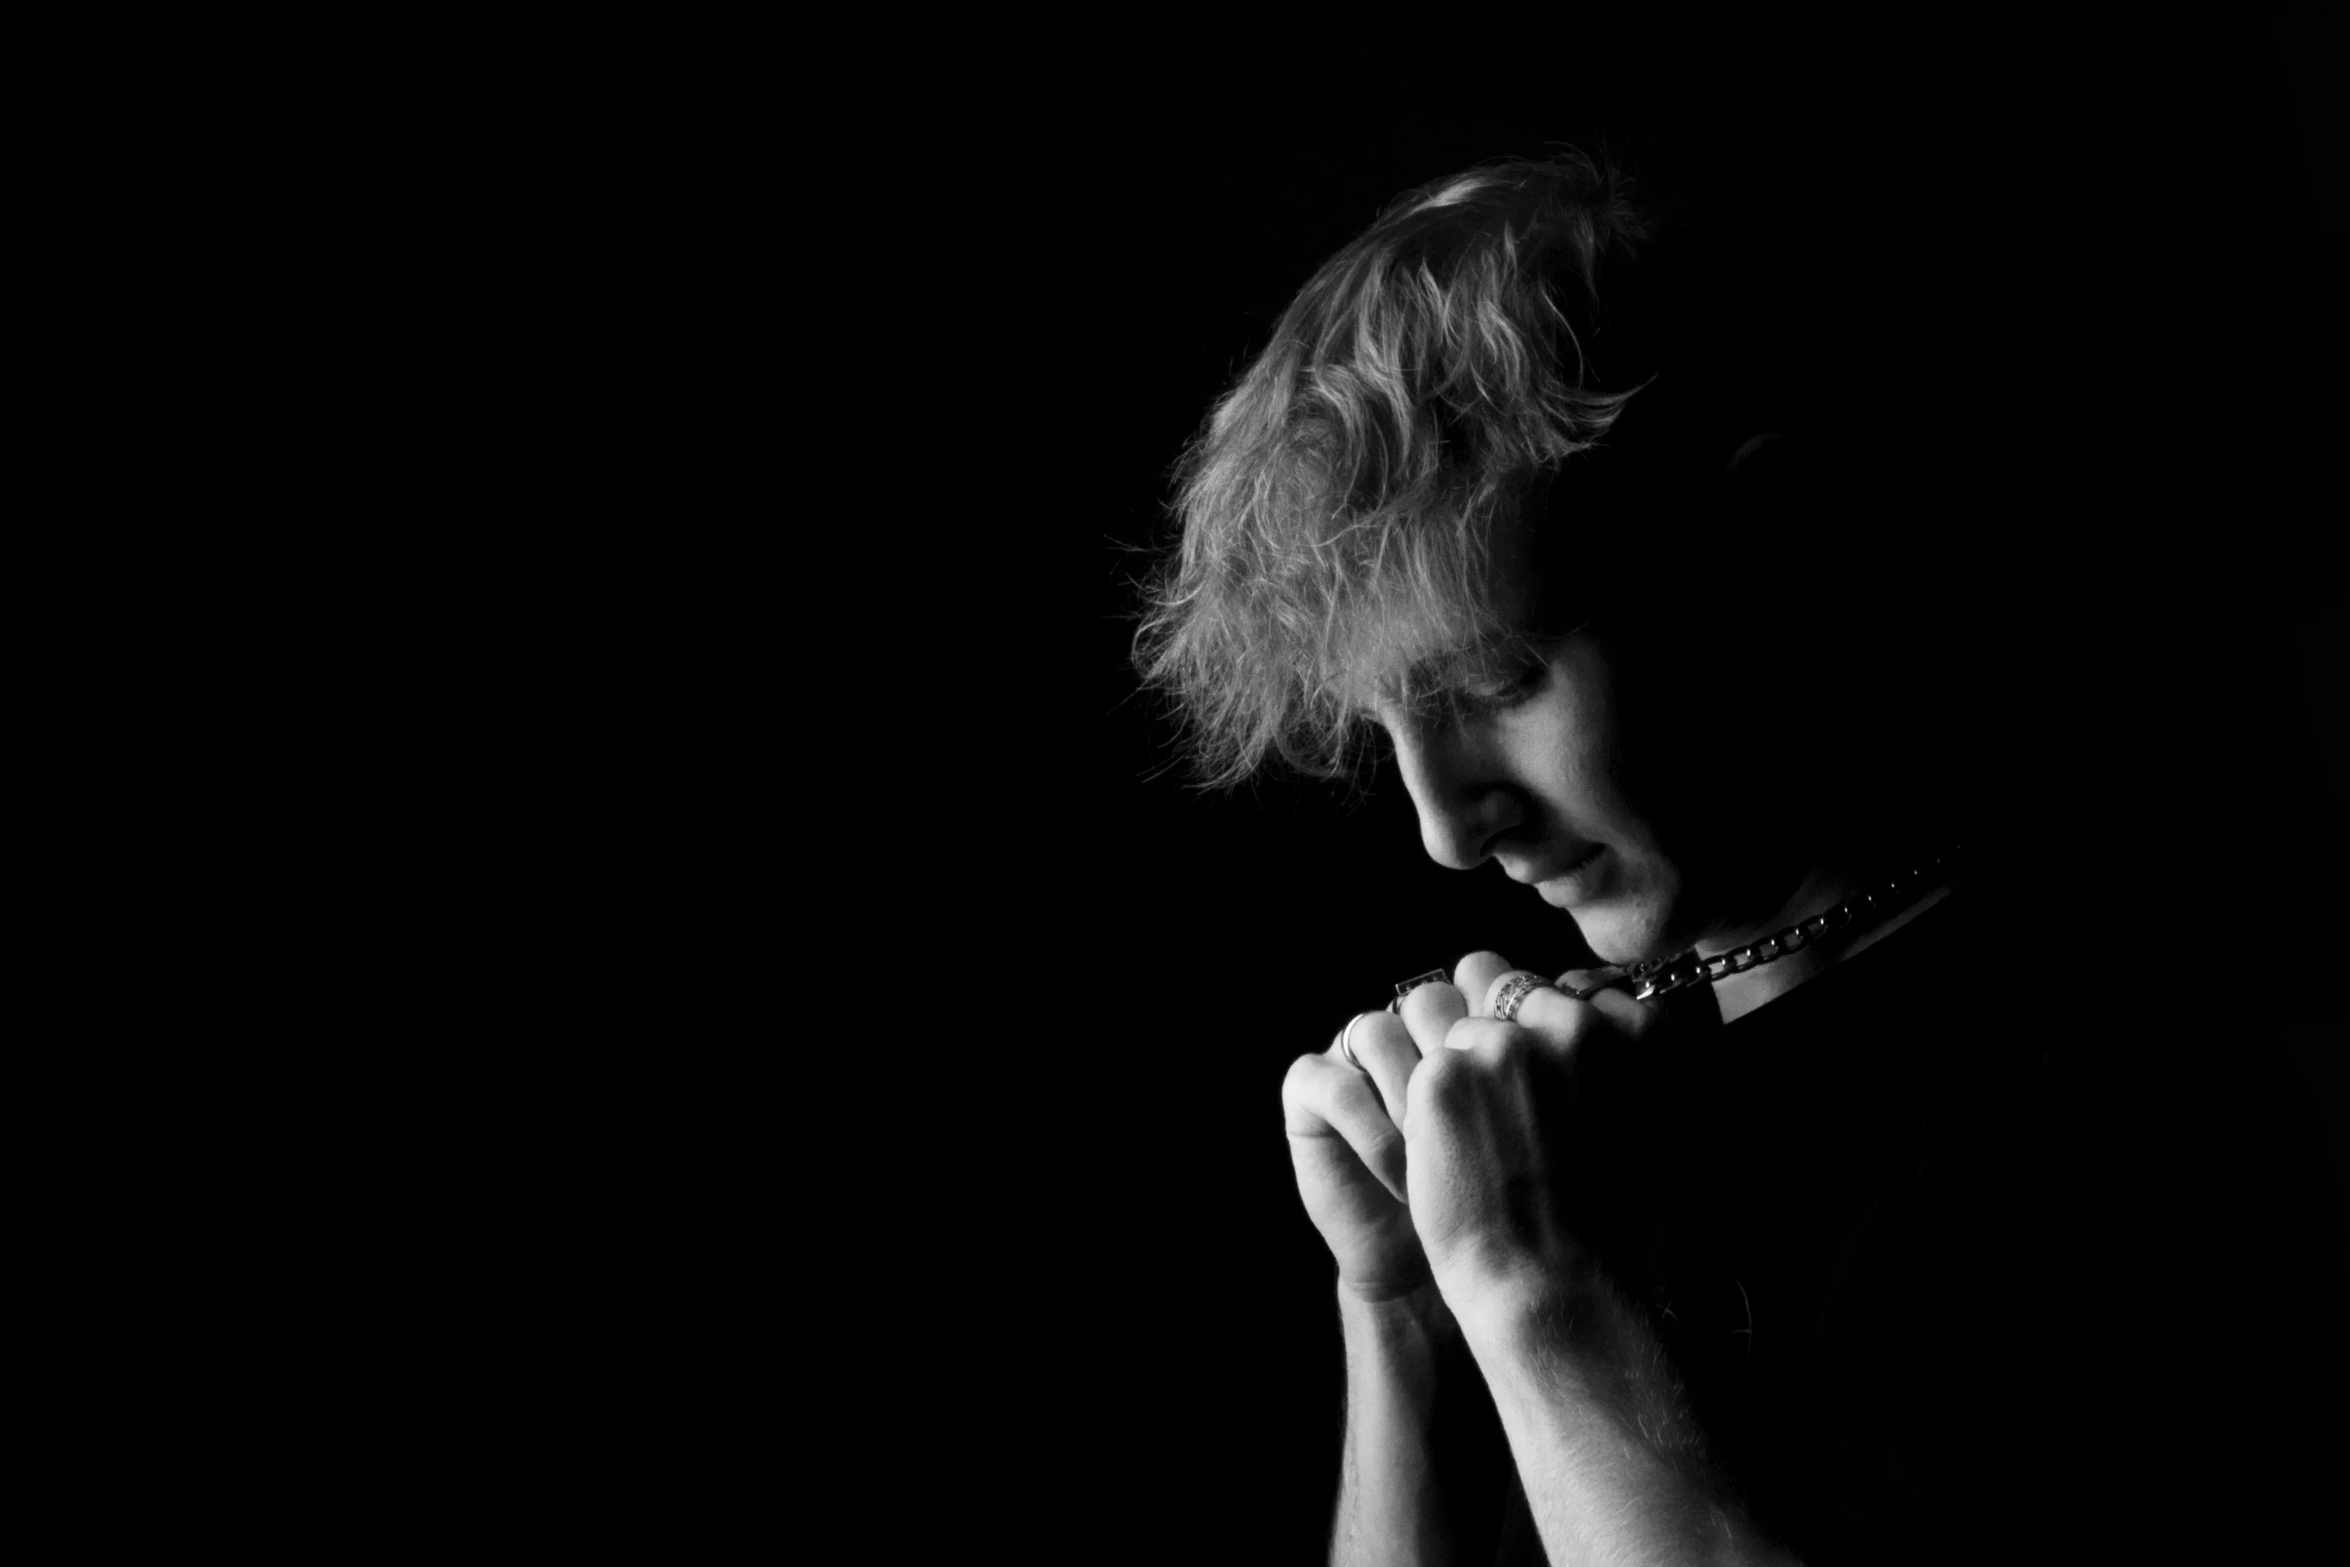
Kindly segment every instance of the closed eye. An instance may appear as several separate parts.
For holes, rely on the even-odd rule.
[[[1465,715],[1489,716],[1523,704],[1538,695],[1547,683],[1551,667],[1546,660],[1537,658],[1503,672],[1497,677],[1460,688],[1455,695],[1455,703]]]

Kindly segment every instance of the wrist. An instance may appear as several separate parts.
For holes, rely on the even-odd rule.
[[[1336,1288],[1341,1317],[1349,1333],[1361,1331],[1386,1338],[1408,1330],[1433,1337],[1458,1339],[1460,1330],[1451,1307],[1433,1280],[1408,1289],[1364,1288],[1341,1277]]]
[[[1342,1284],[1337,1292],[1350,1384],[1365,1376],[1384,1381],[1392,1379],[1424,1396],[1432,1393],[1440,1368],[1457,1360],[1465,1368],[1470,1357],[1466,1354],[1462,1331],[1452,1311],[1432,1283],[1406,1294],[1365,1297]]]
[[[1602,1303],[1603,1287],[1596,1270],[1587,1260],[1548,1270],[1528,1266],[1451,1281],[1443,1296],[1459,1329],[1481,1361],[1571,1350],[1595,1325]]]

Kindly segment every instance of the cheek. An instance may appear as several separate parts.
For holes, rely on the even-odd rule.
[[[1708,711],[1715,698],[1702,697],[1674,704],[1655,702],[1622,717],[1594,748],[1594,778],[1624,815],[1643,824],[1658,841],[1674,842],[1708,822],[1741,815],[1740,800],[1747,797],[1730,782],[1743,756],[1740,748],[1727,744]]]
[[[1550,791],[1570,822],[1583,831],[1620,841],[1645,836],[1639,830],[1644,795],[1627,768],[1624,750],[1604,710],[1563,705],[1553,717],[1546,739],[1544,768]]]

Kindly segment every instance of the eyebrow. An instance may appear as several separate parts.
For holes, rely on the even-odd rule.
[[[1468,644],[1426,655],[1408,665],[1394,685],[1398,692],[1409,691],[1432,694],[1461,686],[1467,680],[1492,673],[1494,663],[1506,664],[1520,654],[1538,652],[1539,637],[1515,633],[1509,638],[1492,643]]]

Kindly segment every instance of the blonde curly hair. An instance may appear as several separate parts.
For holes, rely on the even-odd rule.
[[[1146,684],[1173,698],[1201,782],[1237,783],[1274,755],[1311,774],[1341,776],[1356,762],[1373,698],[1412,702],[1470,669],[1516,652],[1487,590],[1494,526],[1607,431],[1634,389],[1591,389],[1575,321],[1596,309],[1601,268],[1648,235],[1618,171],[1572,150],[1547,160],[1489,164],[1406,194],[1308,281],[1181,459],[1174,511],[1182,533],[1152,575],[1134,657]]]

